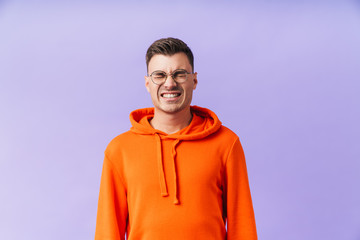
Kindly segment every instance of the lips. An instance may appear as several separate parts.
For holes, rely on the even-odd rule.
[[[160,95],[164,98],[175,98],[180,96],[182,94],[178,93],[164,93]]]
[[[161,97],[167,99],[175,99],[181,96],[182,92],[181,94],[181,91],[176,91],[172,90],[174,91],[165,91],[160,94]]]

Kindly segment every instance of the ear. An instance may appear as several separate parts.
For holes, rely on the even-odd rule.
[[[148,92],[150,92],[149,83],[150,85],[149,78],[148,76],[144,76],[145,80],[145,86]]]
[[[194,81],[193,90],[195,90],[198,82],[197,77],[197,72],[195,72],[194,74],[193,83]]]

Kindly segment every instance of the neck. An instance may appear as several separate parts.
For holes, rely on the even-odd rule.
[[[167,113],[162,111],[155,108],[154,113],[154,117],[150,121],[151,126],[156,129],[166,133],[171,134],[181,130],[189,125],[192,119],[192,115],[190,109],[190,107],[189,107],[175,113]]]

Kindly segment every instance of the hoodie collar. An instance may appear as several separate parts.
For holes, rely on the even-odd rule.
[[[186,127],[175,133],[169,134],[163,132],[159,130],[155,129],[150,125],[150,121],[154,116],[154,108],[145,108],[136,110],[130,113],[130,121],[132,125],[130,130],[135,133],[139,134],[146,135],[160,134],[163,138],[167,138],[183,140],[194,140],[201,139],[217,131],[220,127],[221,123],[215,113],[208,109],[195,106],[191,106],[190,109],[193,115],[193,118],[190,124]]]

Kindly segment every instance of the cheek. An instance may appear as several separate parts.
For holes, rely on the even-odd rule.
[[[187,95],[192,95],[192,93],[194,89],[194,85],[190,85],[188,86],[183,90],[185,90]]]
[[[150,89],[150,91],[152,96],[156,97],[158,95],[159,89],[158,87],[154,86]]]

